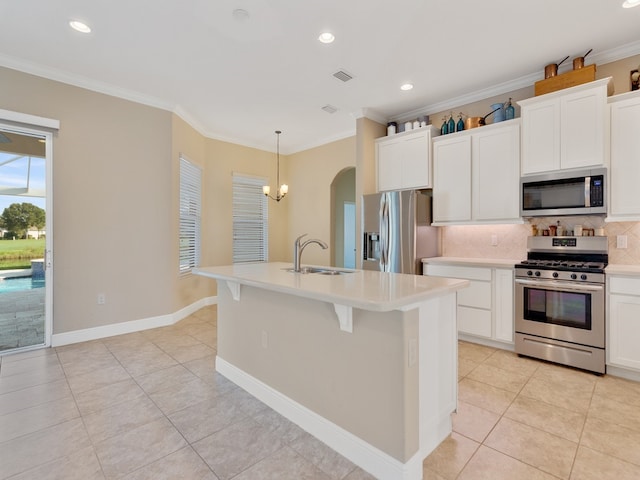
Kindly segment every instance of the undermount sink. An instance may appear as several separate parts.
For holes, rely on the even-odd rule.
[[[310,274],[333,275],[339,275],[353,272],[346,270],[338,270],[329,268],[307,267],[301,267],[299,272],[296,272],[294,268],[288,268],[284,270],[291,273]]]

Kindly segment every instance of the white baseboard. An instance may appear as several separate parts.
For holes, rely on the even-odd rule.
[[[423,457],[419,452],[406,463],[401,462],[300,404],[267,385],[221,358],[216,356],[216,370],[270,407],[314,436],[367,472],[381,480],[422,480],[422,467]]]
[[[624,379],[633,381],[640,382],[640,372],[625,368],[610,365],[606,365],[606,371],[607,375],[619,377]]]
[[[130,333],[161,327],[172,325],[185,318],[205,306],[217,304],[217,296],[202,298],[201,299],[171,314],[124,322],[68,332],[52,335],[51,346],[55,347]]]
[[[464,341],[471,343],[474,343],[486,346],[503,350],[511,351],[515,351],[515,346],[513,342],[508,342],[500,341],[478,337],[458,332],[458,339]]]

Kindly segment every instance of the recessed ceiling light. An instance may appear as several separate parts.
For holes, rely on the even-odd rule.
[[[640,5],[640,0],[626,0],[622,5],[623,8],[630,8],[635,7]]]
[[[75,30],[82,33],[89,33],[91,32],[91,28],[83,22],[75,20],[69,21],[69,25]]]
[[[250,18],[250,14],[247,10],[240,8],[238,8],[233,10],[232,15],[234,19],[238,22],[242,22],[246,21]]]
[[[406,83],[402,85],[401,85],[400,89],[404,91],[407,91],[413,89],[414,85],[410,83]]]
[[[332,33],[328,32],[324,32],[319,35],[318,40],[323,43],[327,44],[331,43],[335,40],[335,36]]]

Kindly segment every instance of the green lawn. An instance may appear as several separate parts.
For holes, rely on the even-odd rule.
[[[30,239],[28,240],[0,240],[0,270],[27,268],[31,267],[30,260],[36,258],[44,258],[45,240],[43,239],[36,240]]]

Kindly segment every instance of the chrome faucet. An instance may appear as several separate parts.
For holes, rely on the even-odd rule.
[[[315,243],[322,247],[323,249],[327,249],[328,245],[324,242],[318,239],[309,239],[303,242],[300,240],[308,234],[304,234],[298,237],[297,237],[294,243],[294,272],[300,272],[301,270],[300,266],[302,253],[304,249],[308,244]]]

